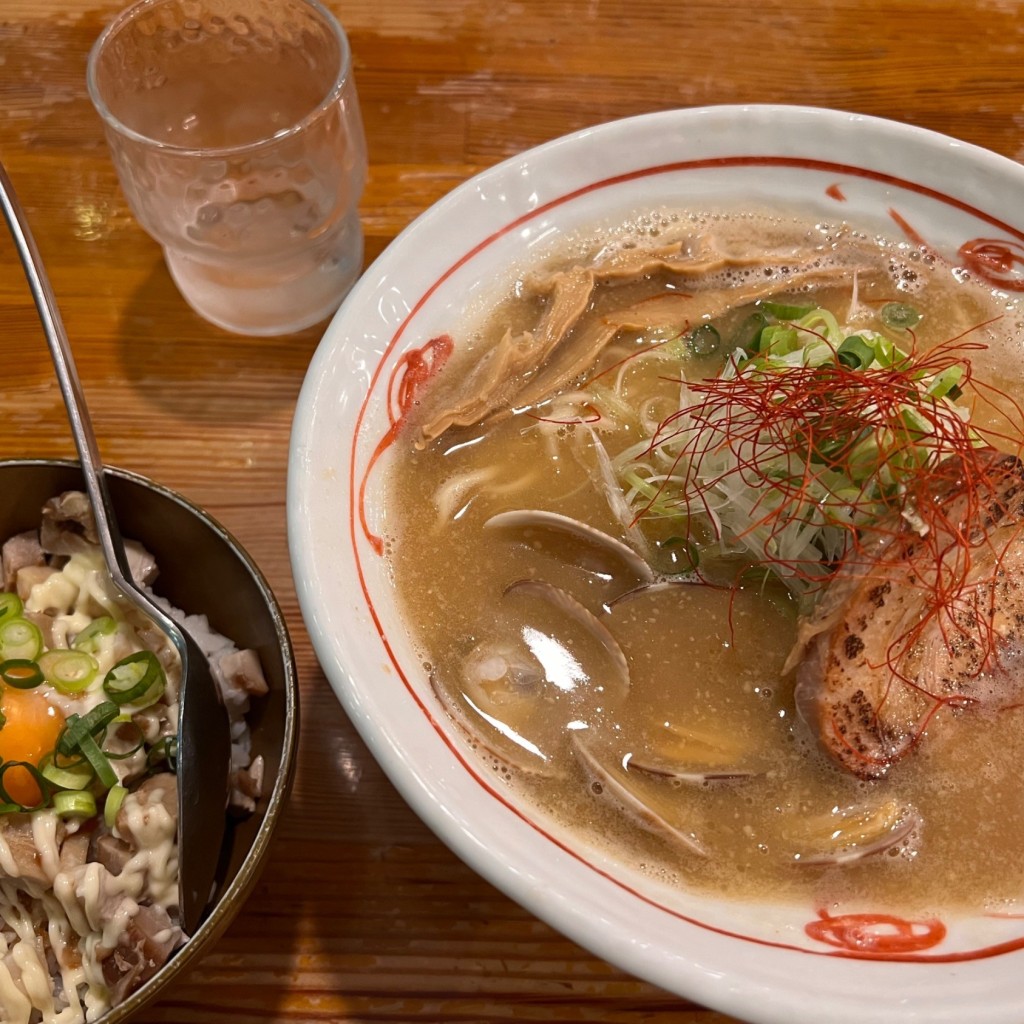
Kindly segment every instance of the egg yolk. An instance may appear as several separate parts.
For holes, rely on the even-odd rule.
[[[0,732],[0,762],[23,761],[36,765],[43,756],[53,750],[64,723],[64,716],[38,692],[5,687],[0,695],[0,710],[6,718]],[[27,807],[37,805],[42,797],[39,787],[31,773],[23,767],[13,767],[2,774],[3,785],[11,799]]]

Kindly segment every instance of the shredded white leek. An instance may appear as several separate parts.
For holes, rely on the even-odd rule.
[[[856,390],[863,374],[863,420],[842,436],[817,437],[810,446],[791,436],[749,435],[736,426],[749,424],[742,408],[702,400],[700,385],[681,384],[679,411],[614,458],[614,469],[632,513],[640,519],[678,519],[680,532],[694,538],[694,523],[702,523],[722,554],[740,554],[770,566],[796,594],[802,594],[833,570],[860,528],[897,508],[908,524],[922,532],[928,529],[906,495],[909,477],[955,452],[955,439],[976,445],[981,443],[966,425],[969,411],[955,403],[967,366],[952,359],[935,369],[924,363],[919,370],[912,355],[884,333],[845,325],[828,309],[793,310],[775,306],[782,313],[768,318],[755,337],[753,352],[739,347],[728,355],[718,378],[720,382],[743,380],[773,388],[771,402],[794,403],[797,421],[802,416],[800,382],[807,382],[807,368],[839,368],[844,388]],[[898,388],[890,384],[886,397],[907,395],[883,407],[871,404],[872,384],[898,378]]]

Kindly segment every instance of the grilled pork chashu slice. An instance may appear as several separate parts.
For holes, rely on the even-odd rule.
[[[909,524],[867,535],[856,553],[836,573],[813,613],[799,624],[798,639],[786,667],[796,667],[796,698],[799,712],[835,762],[861,778],[881,777],[929,732],[945,730],[960,711],[971,709],[1003,710],[1024,700],[1024,465],[1019,458],[983,448],[971,454],[970,471],[959,458],[942,463],[936,476],[944,482],[925,498],[917,531]]]

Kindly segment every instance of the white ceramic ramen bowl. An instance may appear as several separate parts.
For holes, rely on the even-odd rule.
[[[870,117],[819,109],[751,105],[670,111],[607,124],[560,139],[492,168],[458,188],[413,223],[367,272],[334,319],[312,364],[298,404],[291,451],[288,504],[290,544],[303,612],[320,660],[343,705],[390,777],[417,813],[477,871],[544,920],[606,960],[673,992],[750,1021],[785,1024],[984,1020],[989,1024],[1021,1020],[1020,983],[1024,962],[1024,919],[986,916],[916,920],[889,918],[884,907],[849,913],[807,905],[750,904],[660,888],[516,802],[471,755],[438,704],[403,624],[385,562],[372,542],[387,516],[387,495],[374,454],[396,415],[403,354],[462,324],[508,287],[511,272],[562,234],[657,206],[791,205],[830,220],[845,219],[916,239],[960,265],[985,239],[996,256],[980,269],[1020,291],[1024,256],[1024,168],[1002,157],[927,131]]]

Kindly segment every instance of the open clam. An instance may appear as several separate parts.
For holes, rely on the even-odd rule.
[[[609,631],[593,613],[564,590],[542,581],[523,580],[506,587],[505,600],[516,602],[515,616],[500,617],[468,651],[454,657],[445,677],[433,676],[433,686],[445,709],[478,749],[510,768],[534,774],[552,774],[552,765],[573,731],[591,728],[617,709],[629,690],[627,659]]]
[[[665,723],[654,730],[646,739],[644,745],[629,755],[628,765],[631,770],[687,784],[701,785],[713,782],[748,779],[760,773],[751,763],[751,754],[736,733]]]
[[[580,733],[572,735],[572,751],[578,763],[591,781],[592,791],[601,798],[612,801],[640,826],[690,853],[705,856],[708,852],[689,821],[692,811],[682,799],[677,787],[630,769],[628,758],[620,754],[609,744],[589,734]]]
[[[801,865],[829,865],[846,864],[893,849],[910,838],[921,822],[914,808],[903,805],[893,799],[884,799],[873,803],[866,803],[843,807],[835,807],[831,811],[802,819],[792,833],[794,845],[794,860]]]
[[[571,562],[604,579],[615,580],[625,575],[630,582],[651,583],[656,576],[645,559],[626,543],[584,522],[555,512],[533,509],[517,509],[498,514],[485,521],[485,528],[514,531],[527,542],[542,550],[549,549],[561,560]]]

